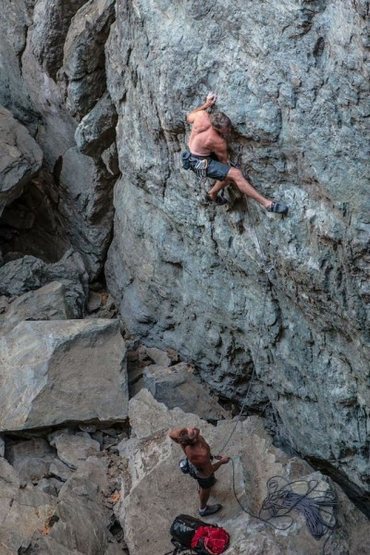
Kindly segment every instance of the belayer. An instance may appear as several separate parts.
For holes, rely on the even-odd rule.
[[[207,503],[210,496],[212,486],[216,483],[216,479],[213,473],[218,470],[220,466],[229,462],[230,457],[220,456],[213,457],[209,446],[205,439],[200,435],[200,429],[195,428],[177,428],[169,431],[169,437],[174,441],[181,446],[187,458],[183,460],[185,467],[185,472],[190,474],[190,476],[197,480],[199,487],[199,494],[200,502],[199,515],[203,517],[216,513],[222,508],[222,504],[208,505]],[[214,458],[217,462],[211,462]]]
[[[210,93],[207,97],[205,103],[192,111],[187,116],[187,122],[192,125],[190,137],[188,143],[189,151],[182,153],[183,167],[191,170],[201,177],[209,177],[217,180],[208,192],[209,199],[219,204],[228,203],[224,197],[218,196],[218,192],[232,182],[236,184],[240,191],[260,203],[267,211],[282,214],[288,213],[288,207],[280,201],[274,201],[263,196],[251,185],[243,175],[240,169],[231,165],[228,156],[227,140],[232,130],[232,124],[228,116],[221,112],[208,113],[207,109],[213,106],[216,101],[216,95]]]

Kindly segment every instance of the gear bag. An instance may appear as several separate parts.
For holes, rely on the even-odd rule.
[[[216,525],[212,525],[188,515],[182,514],[176,517],[172,524],[170,529],[171,541],[175,548],[173,555],[180,553],[188,549],[192,550],[196,555],[221,555],[229,546],[230,537],[227,531]]]

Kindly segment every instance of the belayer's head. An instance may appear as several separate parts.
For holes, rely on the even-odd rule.
[[[178,443],[183,446],[185,447],[185,446],[194,444],[197,440],[199,436],[200,430],[197,428],[183,428],[179,433],[178,439]]]
[[[209,115],[211,122],[212,127],[222,136],[226,136],[229,135],[232,129],[232,123],[229,117],[222,112],[214,112]]]

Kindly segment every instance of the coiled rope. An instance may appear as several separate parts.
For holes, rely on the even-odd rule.
[[[232,476],[233,494],[241,510],[250,516],[268,525],[277,530],[284,531],[290,528],[294,521],[290,513],[294,509],[304,516],[307,526],[312,536],[317,540],[327,535],[321,554],[325,555],[328,542],[338,527],[336,515],[337,497],[335,490],[330,487],[326,490],[319,489],[317,480],[301,480],[289,481],[281,476],[273,476],[266,482],[267,495],[263,502],[258,514],[254,514],[242,504],[237,495],[235,484],[235,463],[232,457]],[[298,494],[293,489],[297,484],[304,485],[308,488],[304,494]],[[286,525],[277,525],[273,519],[288,519]]]

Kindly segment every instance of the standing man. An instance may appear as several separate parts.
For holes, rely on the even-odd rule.
[[[174,441],[181,446],[188,460],[189,474],[198,481],[199,489],[199,494],[200,502],[199,515],[203,517],[216,513],[222,508],[222,504],[209,505],[207,504],[211,491],[212,486],[215,484],[216,480],[214,473],[220,466],[229,462],[230,458],[222,456],[212,457],[209,445],[206,441],[200,434],[199,428],[179,428],[170,430],[169,437]],[[217,459],[217,463],[212,463],[212,459]]]
[[[188,146],[190,151],[188,159],[190,167],[196,174],[216,179],[216,181],[208,193],[209,198],[219,204],[225,204],[227,200],[217,196],[218,192],[232,182],[236,184],[240,191],[258,202],[269,212],[284,214],[288,213],[288,208],[284,203],[271,200],[259,194],[243,175],[239,168],[234,167],[229,163],[227,140],[230,135],[232,127],[230,119],[222,112],[207,113],[207,109],[214,105],[216,101],[216,96],[210,92],[205,103],[194,110],[187,115],[187,122],[192,125]]]

